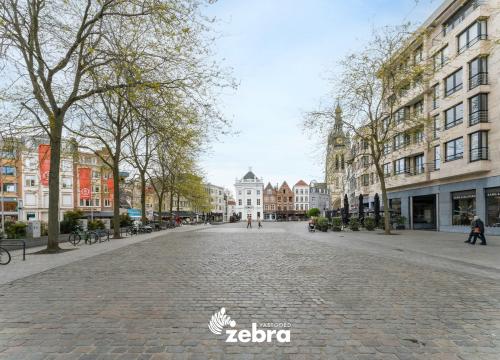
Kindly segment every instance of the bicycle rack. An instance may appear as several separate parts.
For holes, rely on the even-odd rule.
[[[9,243],[12,245],[17,245],[16,242],[22,242],[23,246],[23,261],[27,260],[26,259],[26,244],[25,240],[19,239],[3,239],[5,240],[0,240],[0,245],[7,243]]]

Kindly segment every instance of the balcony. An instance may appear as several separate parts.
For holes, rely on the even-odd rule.
[[[470,40],[460,48],[458,50],[458,54],[462,54],[464,52],[469,48],[473,46],[473,45],[477,43],[481,40],[487,40],[488,38],[487,34],[480,34],[474,38]]]
[[[480,123],[487,123],[488,121],[488,110],[480,110],[469,114],[469,126],[473,126]]]
[[[446,156],[445,159],[446,162],[449,162],[461,159],[463,159],[463,152],[458,152],[460,153],[451,154]]]
[[[488,147],[480,147],[482,148],[478,148],[472,149],[470,151],[470,156],[469,158],[471,162],[473,162],[483,160],[488,160]]]
[[[488,73],[486,72],[481,72],[474,75],[469,78],[469,90],[481,85],[488,85]]]

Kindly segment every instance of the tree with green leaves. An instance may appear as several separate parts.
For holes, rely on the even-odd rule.
[[[1,92],[2,98],[10,104],[10,108],[17,108],[17,121],[29,120],[43,130],[49,139],[50,151],[48,252],[59,251],[58,241],[59,225],[58,211],[59,203],[59,176],[62,144],[68,115],[84,100],[110,92],[125,91],[139,86],[159,89],[167,87],[181,88],[187,94],[201,82],[223,84],[217,65],[204,61],[210,54],[205,35],[209,29],[210,21],[199,13],[203,0],[55,0],[51,1],[35,0],[18,1],[12,0],[0,0],[0,57],[6,70]],[[118,35],[136,43],[141,42],[149,50],[143,52],[132,76],[119,77],[111,76],[123,62],[124,56],[133,55],[128,47],[119,49],[115,46],[116,38],[108,35],[116,27],[124,31]],[[196,101],[202,100],[195,96]]]

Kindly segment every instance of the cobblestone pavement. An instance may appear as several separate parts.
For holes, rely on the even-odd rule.
[[[264,229],[245,230],[243,224],[219,226],[181,233],[171,233],[47,270],[0,286],[0,358],[11,359],[371,359],[464,359],[500,360],[500,281],[485,274],[498,270],[485,264],[477,274],[478,265],[449,259],[420,248],[418,253],[410,247],[401,249],[399,257],[385,245],[383,237],[345,233],[307,234],[304,223],[264,224]],[[225,343],[225,335],[212,335],[207,326],[211,315],[222,307],[237,322],[236,329],[250,329],[252,323],[287,322],[291,324],[291,343]],[[489,252],[498,251],[499,246],[481,247]],[[455,246],[464,246],[460,238]]]

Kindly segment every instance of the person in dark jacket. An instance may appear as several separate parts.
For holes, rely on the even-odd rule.
[[[469,243],[473,245],[476,243],[478,237],[479,237],[481,241],[481,245],[487,245],[485,236],[484,235],[484,224],[482,220],[477,216],[475,216],[473,221],[471,225],[471,232],[467,241],[464,242]]]

